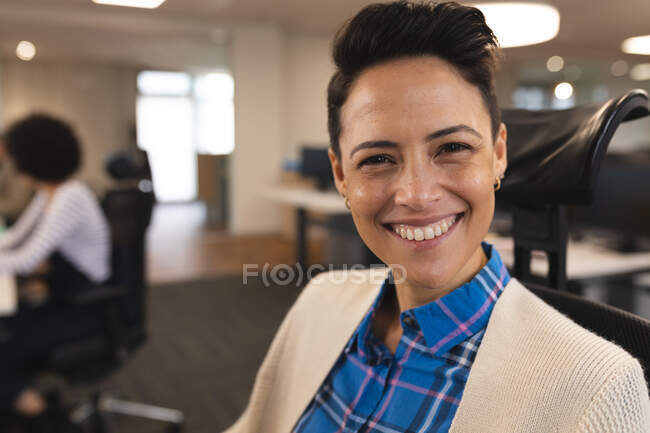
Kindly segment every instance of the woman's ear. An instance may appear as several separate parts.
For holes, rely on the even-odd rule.
[[[341,195],[346,196],[346,190],[344,176],[342,166],[340,162],[332,148],[333,147],[329,147],[328,151],[328,155],[331,164],[333,176],[335,183],[336,188]]]
[[[499,130],[496,136],[494,144],[494,148],[493,169],[496,177],[501,177],[504,175],[507,168],[507,129],[504,123],[500,123]]]

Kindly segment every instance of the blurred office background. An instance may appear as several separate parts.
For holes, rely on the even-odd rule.
[[[294,284],[266,286],[260,277],[241,281],[245,264],[259,266],[304,263],[338,266],[373,262],[354,232],[349,216],[328,180],[325,90],[333,69],[329,51],[333,34],[344,21],[369,2],[361,0],[300,1],[280,0],[167,0],[154,10],[96,4],[89,0],[0,0],[0,127],[36,110],[55,114],[74,124],[86,149],[81,176],[100,196],[113,185],[104,167],[106,159],[117,152],[138,149],[147,151],[157,203],[147,237],[146,263],[149,340],[127,364],[104,382],[103,386],[127,397],[181,410],[186,416],[186,432],[214,432],[230,424],[244,407],[255,372],[284,313],[301,289]],[[560,12],[559,33],[547,42],[505,49],[505,58],[497,79],[499,100],[503,108],[558,109],[606,101],[634,88],[650,90],[650,55],[623,53],[624,39],[648,34],[650,4],[644,0],[628,0],[614,4],[608,0],[548,0]],[[607,178],[598,209],[570,211],[572,238],[592,242],[618,253],[650,252],[647,212],[650,201],[650,117],[622,124],[609,147]],[[593,280],[581,287],[585,296],[614,303],[650,319],[650,275],[640,271],[622,280]],[[19,213],[29,194],[12,175],[3,172],[0,209],[9,220]],[[110,420],[124,432],[160,431],[161,425],[120,416]],[[73,402],[88,389],[77,386],[66,390],[66,400]],[[496,229],[507,235],[509,217],[501,214]]]

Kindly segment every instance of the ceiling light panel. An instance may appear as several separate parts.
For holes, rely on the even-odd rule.
[[[142,8],[150,9],[154,9],[160,6],[166,0],[91,0],[95,3],[98,4],[120,6]]]
[[[629,73],[631,78],[636,81],[643,81],[650,80],[650,63],[644,63],[635,65],[630,69]]]
[[[650,55],[650,35],[632,37],[624,40],[621,46],[623,52],[631,54]]]
[[[501,47],[505,48],[532,45],[548,41],[556,37],[559,31],[560,17],[558,10],[554,7],[546,4],[517,2],[513,3],[490,2],[492,3],[477,3],[472,5],[483,11],[487,23],[498,39]]]

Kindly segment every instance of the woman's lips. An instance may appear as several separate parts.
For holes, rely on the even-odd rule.
[[[419,226],[400,224],[385,224],[384,226],[394,237],[403,242],[410,247],[418,249],[425,248],[433,246],[442,241],[450,235],[461,221],[464,216],[464,212],[459,214],[439,220],[436,223],[423,226]]]

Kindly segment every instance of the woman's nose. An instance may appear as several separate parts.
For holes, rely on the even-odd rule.
[[[419,162],[407,167],[401,172],[397,181],[397,189],[395,195],[396,204],[409,207],[415,210],[420,210],[424,209],[432,203],[440,199],[441,193],[441,189],[436,175],[430,165],[424,162]]]

